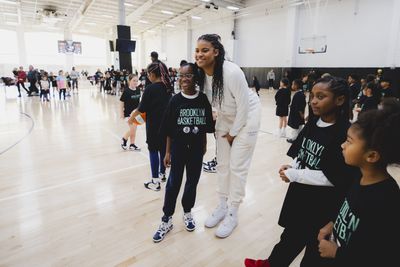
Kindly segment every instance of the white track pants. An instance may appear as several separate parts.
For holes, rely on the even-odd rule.
[[[245,195],[245,187],[252,157],[256,143],[259,127],[260,129],[261,107],[262,106],[258,105],[250,111],[246,125],[240,131],[234,140],[231,147],[227,140],[228,139],[221,137],[229,131],[224,130],[217,130],[223,128],[230,129],[231,123],[220,117],[220,121],[217,122],[218,125],[216,134],[217,138],[216,144],[217,146],[217,162],[218,186],[217,191],[220,197],[224,197],[228,199],[228,202],[231,206],[238,207]]]

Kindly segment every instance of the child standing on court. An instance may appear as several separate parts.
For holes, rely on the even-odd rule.
[[[59,100],[61,100],[61,96],[63,93],[63,99],[65,100],[67,84],[66,76],[65,78],[63,70],[60,70],[56,79],[57,83],[57,89],[59,92]]]
[[[133,110],[134,110],[138,107],[140,100],[141,93],[138,87],[138,79],[137,75],[130,74],[128,78],[128,87],[124,91],[120,98],[120,115],[122,119],[128,121],[129,117]],[[128,123],[129,130],[123,135],[122,140],[121,146],[125,151],[127,148],[128,137],[130,139],[130,143],[129,150],[136,151],[140,151],[140,148],[136,146],[135,142],[137,125],[133,123]]]
[[[47,76],[48,75],[43,75],[42,78],[39,83],[40,89],[40,99],[43,101],[51,101],[49,100],[50,90],[50,81]]]
[[[276,114],[279,118],[279,125],[278,136],[283,137],[287,136],[286,135],[287,118],[289,111],[289,106],[291,99],[291,93],[288,87],[289,85],[289,80],[285,78],[283,78],[280,82],[280,87],[278,91],[277,91],[275,95],[276,107]]]
[[[257,260],[245,259],[245,266],[250,267],[288,266],[306,246],[305,253],[300,266],[325,266],[333,260],[322,258],[319,254],[317,236],[320,230],[332,217],[337,211],[351,182],[351,178],[355,178],[360,176],[359,170],[345,164],[340,145],[346,140],[346,132],[350,125],[349,120],[349,92],[346,80],[328,76],[316,81],[310,94],[311,104],[313,115],[310,119],[288,151],[288,155],[294,159],[290,165],[283,165],[278,172],[282,180],[290,184],[281,211],[279,219],[279,225],[285,228],[278,242],[275,246],[267,260]]]
[[[292,129],[292,133],[290,138],[286,140],[291,144],[296,139],[302,128],[305,123],[305,118],[304,114],[305,112],[306,100],[304,92],[302,90],[302,82],[297,79],[292,82],[291,90],[295,92],[291,102],[288,124]]]
[[[371,110],[360,114],[358,119],[348,130],[347,139],[342,145],[344,158],[347,164],[360,168],[362,173],[361,179],[356,179],[348,193],[335,219],[322,228],[318,236],[320,254],[323,258],[334,258],[334,266],[361,266],[365,267],[388,266],[399,266],[398,251],[398,246],[388,240],[396,241],[400,240],[400,193],[399,186],[387,170],[388,164],[400,164],[400,111],[400,105],[398,101],[393,101],[393,107],[385,107],[385,102],[382,110]]]
[[[175,210],[176,201],[181,185],[184,171],[186,168],[186,181],[182,198],[182,204],[184,212],[183,220],[187,231],[194,231],[196,226],[191,211],[195,203],[197,185],[201,174],[203,157],[206,151],[206,133],[210,133],[214,132],[214,125],[211,106],[205,94],[196,90],[196,84],[198,80],[198,73],[196,65],[191,63],[186,63],[180,68],[179,77],[179,83],[181,92],[173,96],[168,105],[161,129],[167,135],[167,143],[164,163],[166,167],[171,166],[170,175],[167,182],[163,210],[164,214],[160,225],[153,237],[153,242],[159,242],[163,240],[165,236],[173,227],[172,220],[172,216]]]

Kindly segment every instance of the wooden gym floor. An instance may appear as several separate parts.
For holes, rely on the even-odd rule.
[[[97,89],[83,80],[79,94],[75,94],[65,102],[51,99],[50,103],[40,103],[39,97],[16,97],[16,88],[12,87],[0,90],[0,266],[199,266],[243,266],[244,257],[265,258],[278,240],[282,229],[276,224],[287,186],[277,175],[279,166],[291,160],[285,155],[289,145],[283,138],[274,137],[271,133],[279,123],[275,115],[274,92],[261,90],[263,113],[261,128],[247,183],[247,195],[239,210],[239,225],[229,238],[217,239],[214,235],[214,229],[205,229],[203,225],[205,218],[217,204],[216,185],[217,174],[202,173],[199,185],[196,204],[193,212],[198,228],[190,234],[183,228],[181,203],[178,199],[174,221],[174,228],[160,244],[153,244],[152,237],[160,222],[165,184],[160,192],[145,190],[142,183],[151,176],[143,126],[138,128],[136,143],[142,148],[142,152],[123,151],[120,146],[120,139],[127,126],[119,117],[119,97],[100,94]],[[209,135],[208,151],[204,160],[211,160],[215,151],[213,135]],[[390,170],[399,179],[400,171],[397,167]],[[298,257],[292,266],[298,266],[300,261]]]

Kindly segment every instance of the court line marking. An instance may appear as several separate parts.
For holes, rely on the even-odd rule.
[[[104,176],[136,168],[144,166],[149,165],[149,163],[142,163],[132,166],[128,167],[110,171],[104,172],[87,177],[68,182],[63,183],[55,185],[53,185],[30,191],[13,195],[8,197],[2,198],[1,197],[0,202],[11,200],[22,197],[51,190],[67,186],[72,185],[83,182],[103,176]]]
[[[5,153],[17,145],[21,142],[28,136],[31,134],[35,126],[35,123],[33,119],[29,114],[22,112],[20,112],[21,114],[26,116],[27,117],[31,120],[31,126],[27,133],[21,138],[13,144],[4,150],[0,152],[0,156],[1,155]]]

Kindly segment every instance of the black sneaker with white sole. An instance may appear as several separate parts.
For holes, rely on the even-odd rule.
[[[122,149],[127,150],[127,142],[128,140],[124,138],[122,138],[121,145]]]
[[[166,174],[164,173],[159,173],[159,178],[161,178],[161,182],[166,182],[167,178],[166,180]]]
[[[151,181],[144,183],[145,188],[150,189],[148,190],[159,191],[161,190],[160,182],[156,182]]]
[[[133,151],[137,151],[138,152],[142,150],[134,144],[130,144],[129,149],[129,150]]]

